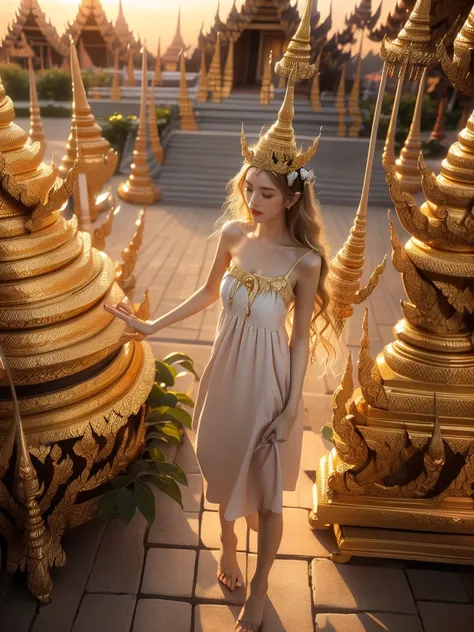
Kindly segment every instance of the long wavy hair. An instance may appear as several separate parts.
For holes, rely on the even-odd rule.
[[[285,209],[286,225],[293,239],[298,243],[314,250],[321,258],[321,272],[310,327],[310,362],[315,363],[317,347],[321,344],[325,352],[325,364],[326,368],[334,362],[337,352],[330,339],[334,331],[333,320],[330,311],[331,300],[327,281],[329,269],[329,252],[320,211],[320,203],[315,193],[313,184],[303,181],[298,171],[298,176],[290,187],[286,176],[270,172],[266,172],[278,189],[282,192],[285,202],[292,200],[295,193],[300,192],[300,196],[290,209]],[[221,210],[221,214],[214,225],[215,230],[210,237],[219,233],[226,222],[235,219],[241,220],[250,225],[256,225],[249,208],[245,193],[245,181],[250,166],[245,162],[240,171],[228,183],[226,189],[227,196]],[[294,302],[288,313],[289,324],[293,327]]]

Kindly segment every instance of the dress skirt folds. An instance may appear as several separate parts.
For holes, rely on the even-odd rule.
[[[260,508],[265,508],[277,513],[282,511],[283,490],[293,491],[296,487],[300,464],[304,422],[303,397],[299,401],[297,418],[287,441],[263,443],[261,439],[264,431],[283,410],[289,397],[290,381],[290,349],[285,323],[290,303],[294,298],[288,275],[284,277],[259,277],[231,264],[224,274],[220,288],[222,307],[218,320],[215,339],[209,361],[202,374],[195,403],[192,426],[196,434],[196,455],[203,476],[207,482],[207,501],[226,505],[225,519],[230,521],[250,515]]]

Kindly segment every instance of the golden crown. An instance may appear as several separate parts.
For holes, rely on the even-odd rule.
[[[297,147],[292,123],[294,116],[294,87],[298,79],[310,79],[314,74],[316,69],[314,64],[310,64],[311,11],[313,0],[307,0],[302,20],[283,57],[275,66],[275,73],[288,78],[287,86],[284,100],[280,109],[277,120],[267,132],[261,131],[257,144],[250,148],[242,125],[241,139],[242,153],[246,163],[253,167],[280,174],[285,175],[301,168],[316,154],[319,144],[320,134],[306,151],[299,153]]]

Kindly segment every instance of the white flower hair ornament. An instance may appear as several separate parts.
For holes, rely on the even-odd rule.
[[[291,172],[287,175],[287,181],[289,186],[292,186],[299,174],[302,180],[306,183],[312,184],[316,181],[316,177],[313,171],[308,171],[303,168],[300,168],[299,173],[296,170]]]

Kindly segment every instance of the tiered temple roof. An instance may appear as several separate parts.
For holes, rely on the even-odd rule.
[[[173,70],[177,70],[178,64],[178,57],[181,50],[186,50],[187,48],[184,42],[181,32],[181,9],[179,8],[178,12],[178,16],[177,27],[175,35],[171,43],[166,51],[162,56],[162,60],[164,64],[165,69]]]
[[[118,16],[115,23],[114,27],[116,32],[117,37],[123,46],[130,46],[137,47],[138,43],[133,34],[133,32],[130,28],[124,14],[122,0],[119,0],[119,9]]]
[[[84,46],[94,65],[98,67],[109,67],[113,66],[113,60],[114,52],[118,47],[121,51],[126,49],[126,44],[121,42],[113,25],[109,21],[106,16],[100,0],[82,0],[76,17],[73,23],[68,23],[67,30],[63,37],[64,44],[67,44],[71,36],[76,46],[81,38]]]
[[[21,45],[22,35],[33,50],[38,61],[43,60],[44,67],[48,67],[48,61],[55,65],[60,65],[69,52],[68,46],[62,41],[53,25],[48,21],[37,0],[21,0],[20,5],[16,13],[13,23],[9,25],[7,34],[3,40],[0,51],[3,58],[9,58],[17,47]]]

